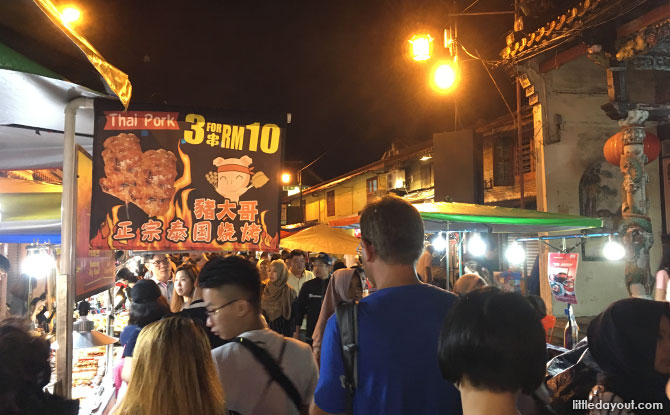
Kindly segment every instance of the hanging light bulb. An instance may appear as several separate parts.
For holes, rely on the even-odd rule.
[[[603,249],[603,256],[607,259],[613,261],[621,260],[625,255],[625,249],[623,245],[612,238],[611,234],[608,241],[605,245]]]
[[[474,233],[469,237],[468,248],[468,252],[476,257],[483,256],[486,251],[486,244],[484,240],[480,236],[478,233]]]
[[[435,250],[440,252],[445,250],[447,246],[447,242],[446,235],[444,232],[439,232],[431,241],[432,246],[436,249]]]
[[[46,249],[31,249],[23,261],[22,266],[22,272],[30,277],[39,278],[45,278],[55,269],[56,265],[54,258]]]
[[[524,248],[516,242],[508,246],[505,253],[505,256],[509,264],[515,265],[519,265],[523,263],[525,259],[526,255]]]

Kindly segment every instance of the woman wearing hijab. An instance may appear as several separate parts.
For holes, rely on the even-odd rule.
[[[658,302],[636,298],[627,298],[613,303],[590,323],[587,334],[590,354],[603,372],[598,375],[598,380],[589,397],[591,402],[603,401],[647,403],[662,402],[664,410],[656,413],[670,413],[670,402],[665,393],[665,386],[670,376],[670,305],[666,302]],[[634,410],[628,413],[638,413]]]
[[[312,336],[313,340],[312,346],[316,360],[320,362],[320,350],[321,342],[327,321],[335,312],[338,304],[343,301],[356,301],[361,299],[363,294],[362,281],[358,270],[354,268],[344,268],[334,272],[327,287],[319,317]]]
[[[296,290],[287,285],[288,275],[288,270],[283,260],[276,260],[271,262],[269,269],[269,279],[262,294],[261,303],[261,307],[269,328],[287,337],[291,337],[295,330],[296,323],[294,317],[293,304],[297,296]]]

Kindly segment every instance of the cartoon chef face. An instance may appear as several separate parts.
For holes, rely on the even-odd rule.
[[[233,158],[225,159],[220,157],[215,159],[213,163],[217,168],[217,176],[218,180],[215,187],[217,192],[223,197],[235,202],[239,201],[239,197],[247,191],[250,182],[251,174],[251,170],[249,166],[252,162],[251,158],[247,156],[239,158]]]

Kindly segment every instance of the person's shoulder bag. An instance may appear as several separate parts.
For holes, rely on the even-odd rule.
[[[339,329],[342,348],[342,354],[344,369],[344,373],[340,378],[342,386],[347,392],[348,399],[347,406],[350,412],[353,411],[353,396],[358,383],[358,303],[354,301],[350,302],[342,302],[337,305],[336,314],[336,318]]]
[[[277,382],[294,404],[299,412],[302,405],[302,399],[297,389],[291,380],[287,377],[273,357],[264,349],[249,339],[241,337],[236,337],[231,341],[237,343],[249,350],[259,363],[261,363],[273,381]],[[283,342],[280,356],[283,355],[284,349],[287,341],[282,337]]]

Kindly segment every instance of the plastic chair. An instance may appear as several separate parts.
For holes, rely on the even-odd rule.
[[[546,315],[541,321],[545,330],[546,334],[546,342],[551,344],[553,336],[553,333],[556,322],[556,316],[552,315]]]

